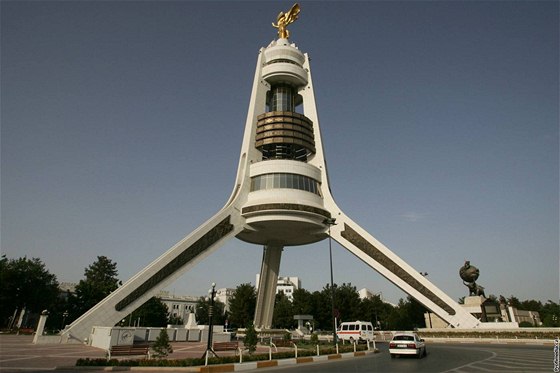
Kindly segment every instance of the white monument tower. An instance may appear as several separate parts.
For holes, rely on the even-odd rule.
[[[287,247],[309,244],[331,237],[356,256],[454,327],[471,328],[479,326],[480,322],[418,272],[354,222],[337,206],[330,192],[308,55],[300,51],[296,45],[288,40],[289,33],[286,27],[297,19],[301,8],[296,4],[286,13],[281,12],[277,17],[278,38],[259,51],[235,184],[229,200],[219,212],[71,324],[61,333],[69,338],[88,339],[93,326],[112,326],[217,249],[226,241],[235,237],[246,242],[264,246],[254,323],[256,328],[265,329],[271,327],[276,289],[282,251]]]

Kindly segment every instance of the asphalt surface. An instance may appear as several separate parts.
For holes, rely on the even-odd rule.
[[[387,344],[377,343],[380,353],[352,359],[299,365],[294,367],[281,367],[266,369],[259,369],[259,373],[271,372],[278,373],[331,373],[347,372],[351,373],[372,372],[394,372],[449,373],[512,372],[522,373],[553,372],[553,346],[547,345],[534,346],[530,345],[494,344],[427,344],[427,357],[420,359],[411,356],[391,358],[388,352]]]

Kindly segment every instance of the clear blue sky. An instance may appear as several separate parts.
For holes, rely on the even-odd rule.
[[[468,293],[457,273],[466,258],[481,269],[479,281],[489,294],[559,301],[559,75],[558,1],[503,1],[301,2],[300,19],[290,27],[292,41],[311,56],[311,66],[323,138],[334,198],[349,216],[455,299]],[[1,251],[10,258],[39,257],[60,281],[80,281],[86,267],[102,254],[118,263],[119,277],[125,281],[219,210],[229,196],[234,182],[258,50],[277,36],[271,24],[280,10],[287,11],[293,2],[91,1],[1,1]],[[218,287],[233,287],[245,282],[255,283],[262,256],[261,247],[234,240],[187,273],[168,290],[178,294],[203,295],[214,281]],[[285,249],[280,274],[300,277],[306,290],[319,290],[329,281],[327,240],[313,245]],[[334,280],[368,288],[394,302],[406,295],[338,245],[334,244]]]

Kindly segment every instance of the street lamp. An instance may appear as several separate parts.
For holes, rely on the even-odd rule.
[[[328,226],[329,246],[330,271],[331,300],[331,308],[333,320],[333,343],[336,347],[337,343],[336,321],[335,308],[335,294],[333,276],[332,246],[331,231],[331,226],[337,224],[335,223],[336,219],[334,218],[327,218],[322,222]]]
[[[62,315],[63,317],[61,329],[62,331],[65,327],[65,323],[66,319],[67,318],[69,314],[67,310],[65,310]]]
[[[212,288],[208,290],[210,297],[210,302],[208,310],[209,322],[209,328],[207,344],[207,348],[204,354],[205,360],[205,366],[208,362],[209,353],[212,353],[216,358],[217,356],[212,347],[213,329],[213,316],[214,300],[216,293],[215,288],[216,284],[212,282]]]

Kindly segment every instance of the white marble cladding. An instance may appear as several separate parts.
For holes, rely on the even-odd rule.
[[[253,191],[248,194],[246,206],[279,202],[286,203],[293,203],[315,207],[324,209],[323,198],[319,195],[303,190],[287,188],[276,188],[274,189],[269,189]],[[316,167],[303,162],[290,160],[269,160],[251,164],[250,173],[252,178],[261,175],[277,173],[288,174],[296,174],[305,176],[315,180],[321,183],[321,171]]]
[[[294,44],[289,44],[286,39],[280,39],[272,43],[264,51],[264,58],[262,70],[262,77],[271,84],[276,83],[287,82],[299,87],[308,85],[308,72],[302,66],[305,61],[305,57],[303,53],[296,48]]]
[[[312,178],[320,183],[322,182],[321,171],[320,169],[308,163],[291,160],[267,160],[251,164],[250,169],[250,176],[253,177],[260,175],[274,173],[289,173],[303,175]]]
[[[264,64],[268,64],[276,60],[288,60],[298,64],[300,66],[302,66],[305,60],[304,54],[297,48],[295,44],[290,44],[287,39],[279,39],[272,42],[265,50],[264,54],[265,58],[263,62]]]
[[[198,342],[205,341],[208,336],[208,325],[201,325],[194,329],[180,328],[150,328],[142,327],[138,328],[126,327],[103,327],[97,326],[92,329],[90,345],[97,348],[108,349],[112,346],[119,345],[131,345],[134,343],[141,343],[154,342],[159,335],[162,329],[166,331],[171,342]],[[214,325],[213,338],[216,341],[227,341],[231,340],[231,333],[225,332],[223,325]]]

